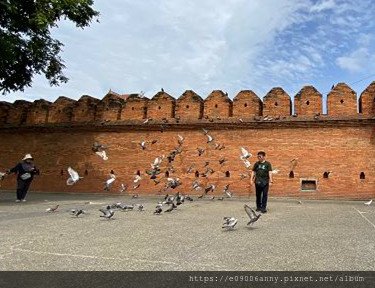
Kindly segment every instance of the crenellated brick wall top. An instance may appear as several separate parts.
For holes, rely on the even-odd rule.
[[[220,90],[214,90],[204,99],[192,90],[187,90],[177,99],[162,90],[150,99],[138,94],[119,94],[110,90],[101,100],[88,95],[84,95],[77,101],[61,95],[54,103],[41,99],[32,103],[24,100],[18,100],[13,103],[0,102],[0,127],[8,126],[31,125],[58,125],[71,122],[72,124],[83,123],[88,126],[90,122],[115,122],[122,126],[126,123],[143,125],[146,119],[148,124],[167,123],[236,123],[244,121],[249,122],[294,121],[298,120],[325,121],[331,119],[373,119],[375,115],[375,80],[362,92],[358,102],[358,113],[357,109],[357,94],[346,83],[339,83],[327,94],[327,115],[322,115],[322,95],[314,86],[305,86],[294,97],[295,114],[291,115],[292,105],[290,96],[280,87],[272,88],[262,100],[251,90],[242,90],[231,100],[227,93]],[[175,122],[167,120],[175,118]]]

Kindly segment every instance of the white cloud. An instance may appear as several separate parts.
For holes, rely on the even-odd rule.
[[[324,10],[327,10],[332,9],[336,7],[336,4],[334,0],[324,0],[317,3],[310,8],[310,12],[320,12]]]
[[[261,97],[274,86],[281,86],[286,90],[299,90],[301,83],[312,82],[326,67],[335,63],[341,67],[359,67],[366,51],[350,52],[362,46],[367,47],[371,41],[373,27],[369,19],[374,11],[370,9],[371,1],[364,0],[358,5],[349,1],[320,1],[314,4],[313,0],[292,0],[288,1],[270,0],[241,0],[219,1],[210,0],[192,1],[174,0],[148,1],[113,0],[111,1],[95,1],[96,8],[101,12],[100,23],[92,23],[91,27],[82,30],[67,22],[61,22],[53,34],[65,44],[64,51],[61,55],[67,67],[65,74],[71,81],[58,87],[49,87],[48,82],[40,76],[36,77],[32,88],[26,89],[25,93],[13,93],[0,97],[4,99],[36,99],[43,98],[53,101],[62,95],[77,99],[85,93],[100,98],[110,89],[120,93],[146,92],[146,96],[151,97],[162,88],[174,97],[179,97],[185,90],[192,89],[205,98],[213,89],[221,89],[228,92],[232,98],[242,89],[252,89]],[[353,48],[352,44],[361,45]]]

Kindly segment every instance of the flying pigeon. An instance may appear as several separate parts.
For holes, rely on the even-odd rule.
[[[227,184],[224,188],[223,193],[226,194],[227,197],[230,198],[232,197],[232,192],[229,191],[229,185],[231,184]]]
[[[208,130],[207,130],[203,128],[202,129],[203,132],[206,136],[208,134]]]
[[[98,210],[104,214],[99,216],[105,218],[109,220],[110,218],[111,220],[114,215],[114,211],[110,209],[100,209]]]
[[[205,151],[205,149],[201,148],[197,148],[198,154],[198,156],[201,156]]]
[[[224,163],[228,160],[224,158],[224,157],[220,159],[219,158],[219,163],[220,165],[224,165]]]
[[[233,217],[224,217],[224,221],[225,221],[223,224],[222,228],[226,228],[233,229],[236,225],[238,221],[239,220]]]
[[[262,214],[256,214],[256,212],[250,207],[246,204],[244,204],[244,207],[245,211],[249,217],[250,219],[250,220],[247,224],[247,225],[252,224],[258,220],[261,215]]]
[[[134,190],[140,187],[140,183],[137,183],[139,184],[135,184],[133,187],[133,191]]]
[[[112,169],[109,176],[111,177],[107,180],[106,179],[105,185],[104,191],[105,189],[105,191],[109,191],[112,185],[116,178],[116,176],[113,170]]]
[[[151,120],[148,118],[144,120],[143,123],[144,124],[146,124]]]
[[[371,205],[373,200],[372,199],[370,200],[369,201],[364,203],[364,205],[370,206]]]
[[[127,188],[127,185],[124,185],[123,182],[120,186],[120,188],[119,192],[122,193],[126,192]]]
[[[96,151],[95,154],[96,154],[104,160],[108,160],[108,156],[106,155],[106,151],[102,150],[104,151]]]
[[[193,189],[197,191],[201,189],[201,187],[198,181],[196,179],[192,184],[192,191]]]
[[[243,119],[242,118],[238,118],[238,121],[241,123],[243,123]]]
[[[278,174],[279,173],[279,169],[275,168],[277,169],[272,170],[271,173],[274,174]]]
[[[207,194],[207,193],[212,191],[213,192],[216,186],[213,184],[208,185],[205,189],[205,194]]]
[[[160,164],[161,164],[164,157],[164,154],[163,156],[157,157],[155,158],[153,163],[151,164],[151,168],[154,169],[159,168]]]
[[[135,175],[134,177],[134,181],[132,182],[137,183],[142,179],[140,175]]]
[[[67,168],[69,169],[67,169],[70,176],[67,180],[66,183],[68,185],[72,185],[76,183],[76,182],[80,179],[84,177],[80,177],[78,173],[70,167]]]
[[[166,186],[166,189],[170,187],[170,188],[174,189],[180,185],[181,185],[180,179],[178,178],[167,178],[168,182]]]
[[[241,154],[240,159],[242,160],[247,159],[253,156],[252,155],[252,154],[243,147],[239,148],[241,149]]]
[[[178,138],[178,144],[181,145],[182,145],[184,141],[184,137],[183,137],[180,135],[178,135],[179,140]]]
[[[245,166],[247,169],[251,167],[251,165],[250,161],[246,160],[248,159],[243,159],[243,164],[244,162]]]
[[[214,139],[211,135],[207,134],[206,135],[208,139],[207,138],[207,143],[211,143]]]
[[[6,174],[7,173],[0,172],[0,180],[3,180]]]
[[[104,150],[108,148],[106,146],[101,144],[97,142],[93,142],[95,143],[92,146],[92,151],[96,152],[100,151],[99,152]]]
[[[46,209],[46,212],[56,212],[59,206],[60,205],[55,205],[57,206],[51,207]]]
[[[140,146],[142,150],[145,150],[146,148],[146,141],[143,141],[139,143]]]

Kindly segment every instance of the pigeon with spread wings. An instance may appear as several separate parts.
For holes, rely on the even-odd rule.
[[[80,177],[78,173],[73,169],[71,167],[67,167],[69,168],[67,169],[70,176],[67,180],[66,183],[68,185],[72,185],[76,183],[79,179],[83,178],[84,177]]]
[[[256,212],[250,207],[246,204],[244,204],[244,207],[245,211],[249,217],[250,219],[250,220],[247,224],[247,225],[252,224],[258,220],[261,215],[262,214],[256,214]]]

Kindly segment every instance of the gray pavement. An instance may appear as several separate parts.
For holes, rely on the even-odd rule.
[[[0,270],[73,271],[111,271],[115,270],[130,271],[156,270],[161,271],[211,271],[216,270],[237,271],[241,270],[256,271],[304,271],[328,270],[337,271],[375,271],[375,205],[365,206],[362,201],[322,201],[306,200],[299,204],[295,199],[269,199],[269,212],[265,214],[251,227],[246,226],[248,219],[242,204],[247,203],[254,207],[254,198],[233,198],[222,201],[194,198],[193,202],[185,203],[169,214],[153,215],[155,205],[163,196],[143,197],[134,200],[129,196],[74,194],[52,194],[30,192],[26,203],[14,203],[15,193],[0,192]],[[145,204],[145,211],[116,211],[113,221],[101,218],[98,209],[115,202],[122,202],[127,204],[140,203]],[[221,228],[223,216],[232,216],[238,218],[238,224],[232,232]],[[84,208],[89,214],[77,218],[70,215],[67,211],[72,208]],[[45,209],[57,204],[61,205],[57,213],[46,213]]]

